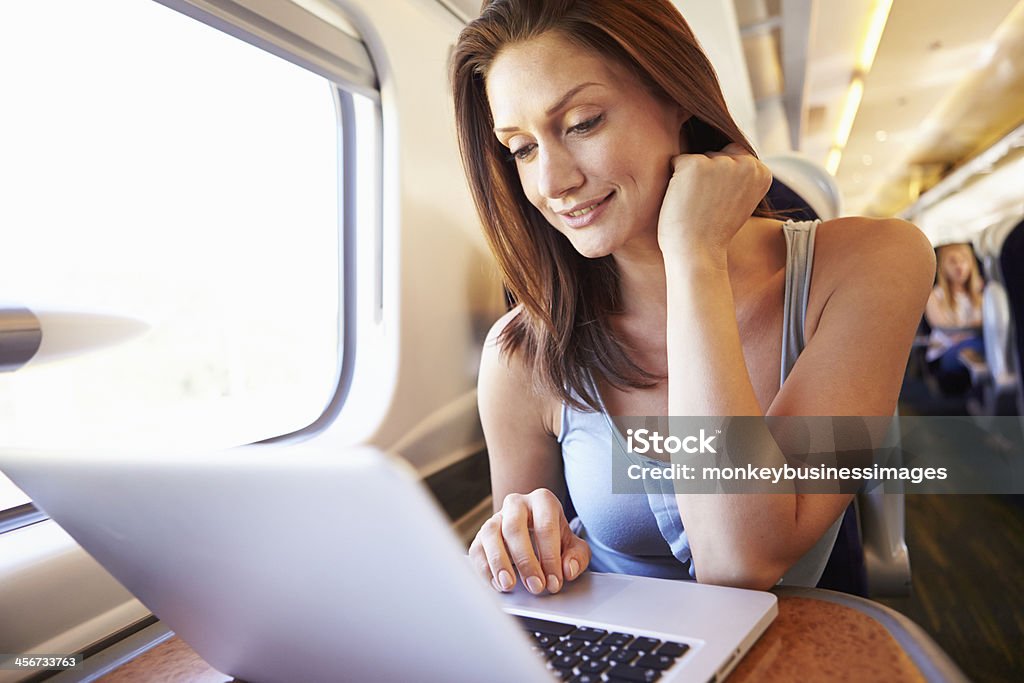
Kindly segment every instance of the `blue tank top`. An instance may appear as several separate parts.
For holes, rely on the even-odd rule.
[[[695,579],[695,573],[686,532],[681,523],[672,482],[664,480],[644,480],[644,495],[612,494],[611,439],[615,429],[603,405],[600,412],[582,412],[563,403],[558,441],[561,445],[567,489],[578,516],[570,523],[574,531],[588,542],[592,550],[591,570],[676,579]],[[786,222],[783,226],[787,251],[780,386],[785,380],[805,345],[804,329],[811,275],[815,234],[819,221]],[[841,515],[816,545],[789,570],[780,582],[789,585],[815,586],[823,572],[842,520]]]

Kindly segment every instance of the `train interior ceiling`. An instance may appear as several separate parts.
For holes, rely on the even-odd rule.
[[[448,92],[447,59],[460,28],[479,12],[480,0],[107,0],[92,2],[6,3],[0,10],[0,61],[9,105],[0,113],[3,261],[0,271],[0,448],[91,450],[110,448],[219,449],[260,442],[293,443],[314,440],[328,448],[367,444],[404,457],[428,485],[466,543],[491,511],[488,461],[476,406],[475,383],[483,337],[508,304],[463,178]],[[935,246],[968,244],[982,279],[980,351],[959,353],[959,381],[949,381],[930,354],[934,327],[923,317],[898,403],[900,415],[997,418],[1024,413],[1024,0],[673,0],[692,26],[719,74],[730,110],[776,178],[778,206],[825,219],[845,215],[901,217],[917,225]],[[1024,667],[1019,641],[1024,595],[1013,570],[1024,563],[1024,512],[1018,496],[906,496],[907,581],[898,589],[871,594],[920,623],[973,680],[1012,680]],[[0,614],[37,614],[36,619],[0,619],[0,652],[83,652],[148,617],[150,613],[0,473]],[[948,548],[950,534],[965,538],[963,551]],[[38,327],[38,338],[23,335],[25,320]],[[0,683],[24,679],[0,669]]]

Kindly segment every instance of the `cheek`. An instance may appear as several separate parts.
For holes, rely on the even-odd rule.
[[[652,192],[659,192],[664,193],[671,175],[671,159],[676,155],[677,150],[670,140],[660,135],[636,140],[627,153],[627,157],[631,162],[633,169],[633,175],[639,183]]]
[[[635,178],[642,196],[651,210],[659,210],[665,195],[671,175],[668,160],[659,156],[648,156],[643,166],[636,169]]]
[[[560,226],[557,215],[548,209],[547,203],[545,199],[537,189],[537,185],[536,180],[531,172],[529,167],[519,169],[519,180],[525,196],[530,204],[543,216],[547,223],[558,229]]]
[[[529,203],[543,212],[542,198],[537,190],[537,184],[528,168],[520,167],[518,175],[521,187]]]

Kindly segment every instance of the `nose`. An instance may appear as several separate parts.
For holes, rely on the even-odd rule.
[[[538,191],[546,198],[560,198],[581,185],[584,180],[584,176],[574,156],[563,145],[546,145],[539,149],[539,160]]]

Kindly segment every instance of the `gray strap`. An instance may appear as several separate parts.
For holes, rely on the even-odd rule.
[[[820,221],[807,221],[805,222],[787,222],[783,226],[787,247],[787,260],[784,302],[780,387],[784,382],[805,345],[804,329],[812,271],[815,232]]]

